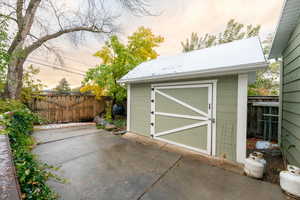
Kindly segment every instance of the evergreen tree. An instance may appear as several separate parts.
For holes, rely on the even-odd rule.
[[[62,78],[59,82],[59,83],[54,89],[55,91],[63,93],[68,92],[72,91],[71,90],[70,86],[66,79],[67,78]]]
[[[257,36],[260,30],[260,25],[255,26],[251,25],[249,25],[245,26],[245,25],[237,22],[233,19],[231,19],[227,24],[225,30],[217,35],[210,34],[206,34],[202,37],[199,37],[197,33],[193,33],[191,34],[191,38],[186,39],[186,41],[181,43],[183,50],[183,52],[186,52],[204,48],[206,48],[220,44],[231,42],[235,40],[238,40],[255,36]]]

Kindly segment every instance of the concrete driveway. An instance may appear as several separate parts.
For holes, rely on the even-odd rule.
[[[105,131],[99,130],[92,126],[77,127],[51,130],[36,131],[34,135],[40,143],[34,151],[39,155],[41,160],[53,165],[61,167],[57,174],[67,179],[69,183],[63,184],[53,181],[49,181],[49,185],[57,191],[62,199],[67,200],[212,200],[216,199],[221,200],[239,200],[244,199],[269,200],[286,199],[277,185],[276,185],[252,179],[208,164],[173,152],[165,151],[163,146],[159,146],[141,143],[118,136],[113,135]]]

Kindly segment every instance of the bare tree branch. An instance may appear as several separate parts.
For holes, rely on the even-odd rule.
[[[5,5],[6,9],[1,10],[1,15],[10,16],[12,20],[17,21],[17,30],[9,47],[8,52],[10,56],[10,60],[8,65],[7,82],[5,90],[7,94],[6,96],[14,99],[18,97],[22,86],[23,66],[26,59],[33,51],[42,46],[47,47],[46,42],[50,40],[61,36],[68,33],[73,38],[75,43],[84,37],[86,32],[97,33],[101,36],[108,35],[115,31],[118,16],[122,13],[117,9],[111,9],[113,4],[111,0],[83,0],[69,1],[67,6],[63,6],[65,1],[57,0],[0,0],[0,6]],[[120,2],[122,6],[135,15],[153,15],[149,10],[150,6],[147,0],[114,0]],[[12,10],[12,15],[9,14]]]
[[[18,45],[22,47],[24,43],[27,35],[28,35],[31,29],[36,11],[41,1],[42,0],[30,0],[29,4],[26,10],[25,16],[20,19],[21,18],[17,18],[19,29],[10,46],[8,50],[8,53],[11,54],[15,49]],[[22,13],[22,11],[18,9],[24,8],[23,7],[24,1],[22,0],[17,0],[17,16],[21,17],[20,12]]]
[[[16,6],[17,22],[20,30],[21,27],[22,29],[23,23],[23,12],[24,0],[17,0],[16,5]]]
[[[29,33],[33,23],[34,18],[36,14],[36,12],[41,2],[41,0],[30,0],[29,4],[26,10],[24,18],[24,33],[22,34],[26,34],[25,36]]]
[[[17,10],[15,6],[12,5],[7,2],[2,0],[0,3],[1,7],[2,8],[7,9],[7,8],[11,9],[15,11]]]
[[[138,16],[143,15],[145,15],[154,16],[159,14],[155,14],[150,11],[150,7],[149,0],[119,0],[120,3],[132,13]]]
[[[4,18],[4,20],[9,19],[7,20],[11,20],[17,23],[17,19],[11,16],[15,13],[14,12],[10,12],[12,13],[5,15],[7,14],[4,14],[0,13],[0,18]]]
[[[56,38],[64,34],[69,33],[81,31],[86,31],[96,33],[110,33],[110,31],[105,31],[104,29],[95,27],[95,26],[88,27],[84,26],[80,26],[82,27],[76,27],[62,30],[52,34],[47,35],[43,37],[42,37],[35,42],[31,45],[26,48],[25,51],[25,52],[30,53],[34,50],[38,48],[42,45],[49,40]]]
[[[61,22],[59,13],[57,9],[53,3],[51,2],[53,1],[49,1],[49,3],[51,7],[52,8],[58,24],[61,30],[63,30],[63,27]]]

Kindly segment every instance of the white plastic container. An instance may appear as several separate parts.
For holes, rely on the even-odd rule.
[[[297,197],[300,197],[300,168],[297,167],[292,165],[288,165],[287,170],[288,171],[281,171],[280,174],[280,185],[283,190],[288,193]]]
[[[260,179],[261,178],[262,178],[265,171],[266,165],[266,161],[263,157],[263,154],[259,152],[254,152],[249,155],[250,156],[246,159],[245,163],[244,170],[247,175],[248,176]]]

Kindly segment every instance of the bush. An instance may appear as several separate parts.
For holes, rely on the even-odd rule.
[[[52,200],[57,199],[56,193],[50,189],[46,182],[50,177],[56,177],[46,169],[52,167],[45,164],[39,162],[37,158],[31,151],[35,143],[31,135],[35,122],[39,121],[39,118],[21,103],[14,101],[0,101],[0,110],[2,114],[1,121],[2,125],[5,126],[5,132],[8,134],[11,146],[13,159],[22,193],[22,199],[31,200]]]
[[[8,112],[16,110],[21,110],[26,108],[23,104],[18,101],[12,100],[0,100],[0,114],[7,112]]]

